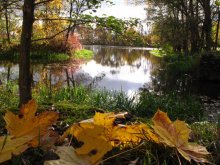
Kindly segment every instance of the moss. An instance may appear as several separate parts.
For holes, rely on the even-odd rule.
[[[94,107],[86,105],[81,105],[73,103],[66,101],[61,101],[54,104],[55,109],[60,112],[60,119],[70,124],[84,120],[85,120],[94,116],[95,112],[104,112],[104,110]]]

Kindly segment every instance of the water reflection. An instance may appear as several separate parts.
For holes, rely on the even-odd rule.
[[[112,90],[122,90],[130,94],[137,91],[144,85],[145,89],[163,93],[167,93],[171,91],[175,91],[180,93],[184,92],[196,94],[200,96],[214,96],[219,99],[220,95],[220,87],[219,83],[206,82],[194,81],[190,75],[183,75],[179,76],[176,72],[174,75],[164,70],[160,59],[149,55],[149,49],[147,48],[116,47],[102,46],[86,46],[86,48],[94,51],[95,55],[93,59],[83,64],[76,61],[70,61],[64,64],[32,64],[31,72],[33,76],[32,82],[33,86],[41,84],[45,84],[48,88],[56,87],[56,88],[64,86],[73,86],[79,84],[83,84],[99,88],[104,88]],[[10,81],[18,81],[18,64],[1,61],[0,64],[0,84]]]
[[[130,94],[137,91],[141,87],[142,87],[144,83],[151,83],[151,71],[155,66],[151,63],[149,54],[149,50],[139,49],[124,48],[118,47],[113,47],[87,46],[86,48],[94,51],[95,55],[94,59],[82,65],[80,70],[76,74],[87,74],[91,76],[91,78],[95,78],[97,76],[101,74],[105,75],[103,79],[96,84],[98,88],[104,88],[112,90],[122,90]]]
[[[89,46],[86,46],[86,48],[94,51],[95,55],[93,59],[83,64],[80,64],[74,61],[70,61],[65,64],[33,64],[31,70],[33,77],[32,83],[35,85],[44,84],[49,87],[53,86],[57,87],[66,86],[73,86],[79,84],[93,85],[98,88],[104,88],[112,90],[122,90],[128,93],[136,92],[145,83],[151,83],[151,74],[152,70],[156,67],[155,63],[158,63],[156,59],[152,58],[149,54],[149,49],[138,48],[118,47]],[[0,65],[0,77],[1,81],[6,82],[10,80],[18,80],[18,64],[15,64],[2,62]]]

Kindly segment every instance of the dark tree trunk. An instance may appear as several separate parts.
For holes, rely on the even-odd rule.
[[[9,24],[8,11],[8,1],[6,0],[4,0],[4,6],[5,4],[4,8],[5,12],[4,10],[5,21],[6,31],[7,37],[7,41],[9,45],[11,43],[10,38]]]
[[[198,46],[198,27],[197,16],[196,18],[197,11],[195,15],[194,11],[194,7],[193,0],[190,0],[189,4],[190,22],[189,24],[190,28],[189,27],[190,31],[190,35],[191,47],[191,52],[192,54],[197,52],[199,51]]]
[[[204,26],[205,36],[205,40],[206,48],[205,46],[206,51],[211,51],[212,41],[211,35],[212,33],[212,26],[211,11],[210,0],[205,0],[203,1],[204,5],[204,7],[203,5],[205,15]]]
[[[217,50],[218,44],[218,38],[219,28],[220,20],[220,16],[219,5],[217,9],[218,15],[218,19],[216,31],[215,42],[215,50]]]
[[[11,66],[8,66],[7,77],[7,83],[9,83],[10,79]]]
[[[34,1],[36,0],[24,0],[23,13],[23,21],[22,28],[21,41],[20,50],[19,69],[19,86],[20,100],[19,105],[25,104],[26,103],[32,98],[31,91],[31,82],[30,63],[30,58],[31,38],[33,26],[34,18]]]

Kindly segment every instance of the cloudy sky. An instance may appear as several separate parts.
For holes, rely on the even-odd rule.
[[[142,21],[145,17],[146,13],[144,10],[144,5],[137,5],[139,6],[132,5],[128,5],[126,2],[126,0],[112,0],[112,2],[116,5],[111,6],[103,4],[101,8],[97,10],[96,15],[101,16],[103,14],[105,14],[109,16],[111,15],[120,18],[131,18],[129,17],[135,18],[133,17],[140,18]]]

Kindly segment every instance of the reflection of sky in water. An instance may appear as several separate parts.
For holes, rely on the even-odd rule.
[[[81,70],[77,73],[83,73],[88,74],[93,78],[94,78],[102,73],[106,76],[100,81],[97,84],[99,88],[104,88],[112,90],[122,90],[129,94],[130,94],[137,91],[140,87],[142,87],[144,83],[147,83],[151,81],[150,76],[151,66],[149,62],[145,58],[141,58],[133,62],[132,66],[126,65],[121,66],[119,67],[103,66],[100,64],[96,63],[96,61],[92,60],[87,63],[82,65]]]
[[[10,75],[9,78],[10,80],[14,80],[18,79],[19,69],[18,64],[14,64],[16,65],[10,66]],[[9,67],[7,66],[0,66],[0,80],[4,82],[6,82],[6,81],[8,74],[8,69]]]

